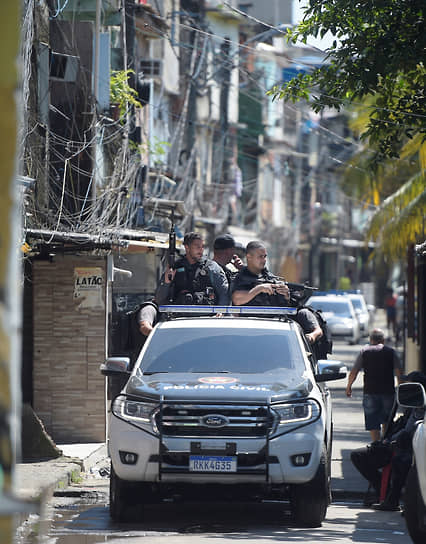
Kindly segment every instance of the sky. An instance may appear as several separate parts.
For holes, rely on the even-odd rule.
[[[309,38],[307,42],[310,45],[318,48],[324,50],[331,46],[333,41],[333,36],[329,32],[323,39],[317,38]],[[303,8],[308,2],[304,0],[293,0],[293,19],[292,23],[295,24],[300,21],[303,17]]]

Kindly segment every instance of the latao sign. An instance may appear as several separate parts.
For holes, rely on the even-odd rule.
[[[104,270],[100,267],[89,267],[85,268],[74,268],[74,301],[78,303],[77,309],[103,309],[104,307],[103,293],[104,277]]]

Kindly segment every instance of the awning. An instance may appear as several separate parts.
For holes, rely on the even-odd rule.
[[[36,229],[27,229],[25,232],[25,238],[26,242],[22,247],[22,251],[28,254],[38,254],[42,252],[57,253],[90,252],[96,250],[118,251],[126,253],[145,253],[154,249],[168,249],[169,245],[169,237],[167,233],[163,233],[147,231],[125,230],[107,230],[101,236],[84,233],[68,232],[64,232]],[[176,240],[176,245],[177,249],[182,249],[182,240]]]

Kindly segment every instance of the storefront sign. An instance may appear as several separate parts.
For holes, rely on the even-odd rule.
[[[98,267],[90,267],[86,268],[74,268],[74,301],[78,304],[77,309],[104,309],[103,289],[104,283],[104,272],[102,268]]]

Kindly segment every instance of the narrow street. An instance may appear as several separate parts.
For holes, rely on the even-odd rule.
[[[407,544],[411,542],[406,529],[403,517],[400,512],[379,512],[362,507],[359,497],[352,497],[339,493],[334,498],[322,527],[313,529],[297,527],[290,516],[288,504],[279,502],[269,502],[254,504],[204,503],[165,503],[148,507],[146,519],[141,523],[114,523],[110,520],[108,508],[109,480],[106,471],[108,464],[107,459],[81,483],[56,494],[46,509],[44,521],[39,525],[44,536],[38,539],[29,526],[22,528],[16,544],[94,544],[103,542],[132,543],[176,543],[216,541],[226,543],[242,540],[247,544],[277,541],[303,541],[310,544],[326,541],[342,544],[353,542],[372,542]],[[339,467],[342,456],[349,456],[350,436],[357,437],[364,435],[360,400],[361,380],[357,383],[354,398],[349,401],[344,394],[345,380],[334,382],[332,391],[334,411],[333,481],[342,481]],[[333,357],[345,361],[349,367],[360,347],[336,342]],[[348,430],[348,420],[354,427]]]

